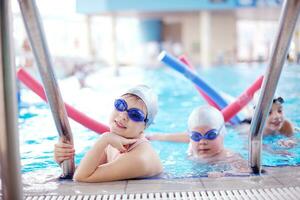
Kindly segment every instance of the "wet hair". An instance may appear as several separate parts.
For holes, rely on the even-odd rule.
[[[273,99],[273,103],[278,103],[283,104],[284,103],[284,99],[282,97],[278,97]]]

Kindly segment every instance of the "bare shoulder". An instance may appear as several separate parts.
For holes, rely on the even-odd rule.
[[[149,142],[145,142],[141,143],[135,147],[135,148],[128,152],[129,153],[135,154],[139,154],[144,156],[153,154],[157,154],[153,147],[152,146]]]
[[[126,157],[131,158],[132,162],[133,162],[140,166],[140,168],[144,170],[145,172],[144,176],[151,176],[156,175],[162,172],[163,167],[162,166],[159,156],[149,142],[143,142],[137,146],[132,150],[126,153]]]
[[[231,151],[232,150],[228,150],[227,153],[228,154],[226,158],[224,159],[230,164],[234,171],[244,173],[249,173],[250,171],[249,167],[248,166],[248,161],[244,159],[240,153]]]
[[[280,128],[280,133],[281,133],[288,137],[292,136],[294,133],[294,128],[292,123],[288,120],[284,120],[284,122],[281,129]]]
[[[240,153],[232,151],[232,150],[227,149],[225,150],[224,151],[223,156],[224,160],[227,160],[228,162],[243,161],[244,161],[244,160]]]

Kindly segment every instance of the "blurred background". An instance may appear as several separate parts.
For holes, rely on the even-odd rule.
[[[176,56],[185,54],[193,64],[199,67],[211,67],[244,63],[249,64],[266,62],[269,57],[272,43],[276,34],[282,1],[278,0],[166,0],[162,1],[154,0],[145,0],[141,1],[131,0],[122,1],[112,0],[66,0],[62,1],[56,0],[38,0],[37,4],[40,11],[49,47],[54,63],[56,73],[58,77],[63,77],[76,74],[83,76],[98,68],[106,67],[135,66],[140,66],[150,68],[160,67],[157,56],[162,49],[166,50]],[[15,51],[17,58],[17,66],[23,66],[30,70],[35,64],[23,23],[17,1],[12,1],[14,26]],[[300,52],[300,30],[298,24],[292,40],[288,56],[289,62],[299,62]]]

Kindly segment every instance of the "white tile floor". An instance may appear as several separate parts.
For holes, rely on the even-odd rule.
[[[25,187],[25,194],[30,195],[40,195],[44,194],[61,195],[96,194],[107,195],[111,194],[154,193],[170,192],[207,191],[234,190],[261,189],[291,187],[300,186],[300,167],[281,167],[279,168],[265,168],[267,172],[260,176],[238,177],[208,178],[179,179],[169,180],[152,179],[150,180],[134,180],[99,183],[95,183],[91,184],[87,183],[78,183],[71,181],[55,181],[56,187],[33,187]]]

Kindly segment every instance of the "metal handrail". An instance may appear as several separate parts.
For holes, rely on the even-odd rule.
[[[19,200],[23,199],[23,194],[21,176],[19,143],[18,124],[18,116],[16,92],[16,81],[15,65],[13,53],[13,42],[11,26],[12,26],[12,18],[10,0],[5,1],[1,0],[0,3],[0,120],[0,159],[1,163],[2,193],[3,199],[8,200],[12,199],[15,200]]]
[[[44,86],[47,99],[49,103],[50,107],[55,123],[59,135],[64,142],[71,144],[73,144],[73,138],[71,130],[64,105],[58,85],[53,70],[52,63],[45,37],[37,6],[34,0],[19,0],[19,3],[27,33],[28,34],[33,51],[37,64]],[[62,163],[63,174],[62,177],[67,178],[72,178],[75,168],[74,161],[74,157],[73,159],[67,160]]]
[[[295,26],[297,21],[300,10],[300,0],[286,0],[283,5],[280,18],[280,26],[279,24],[277,35],[268,66],[262,87],[258,104],[256,107],[255,113],[251,124],[249,145],[250,147],[250,165],[254,173],[261,174],[261,156],[262,140],[263,130],[265,123],[267,117],[272,103],[272,99],[274,95],[278,82],[286,57],[287,53]]]

